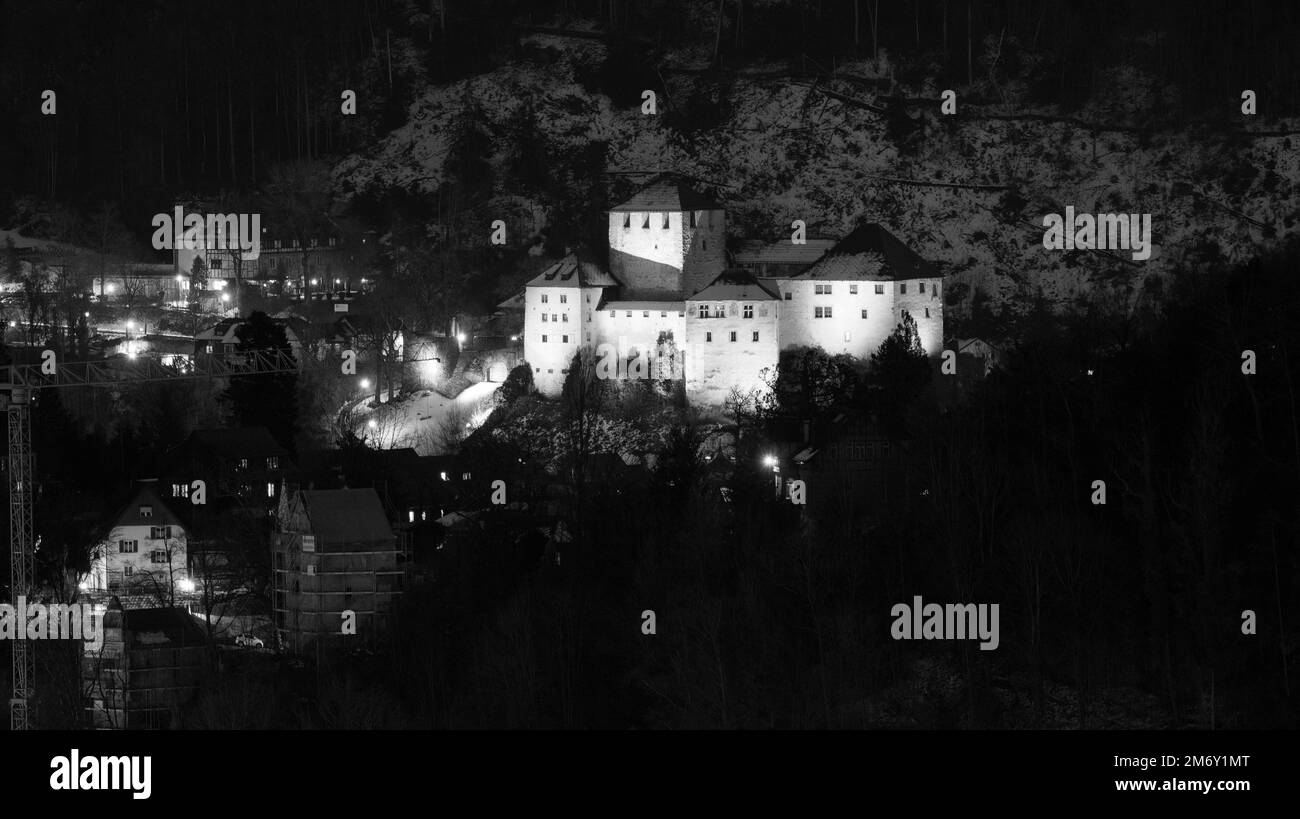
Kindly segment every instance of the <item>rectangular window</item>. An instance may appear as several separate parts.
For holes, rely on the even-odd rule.
[[[697,213],[694,211],[689,211],[689,227],[694,228],[697,226]]]
[[[753,305],[749,304],[745,304],[743,308],[743,318],[747,319],[751,319],[754,317],[753,312]]]
[[[562,338],[562,343],[568,343],[568,335],[563,335]]]
[[[877,295],[882,295],[884,292],[884,286],[881,284],[876,284],[874,287],[874,293]]]
[[[737,342],[737,331],[730,331],[730,342]]]
[[[315,535],[309,534],[303,534],[301,542],[301,550],[304,552],[316,552],[316,540]]]
[[[134,571],[134,567],[130,565],[125,565],[122,572],[123,576],[128,577],[132,576]]]
[[[267,470],[275,470],[279,468],[278,457],[273,456],[267,458]]]
[[[143,505],[139,507],[139,516],[143,518],[151,518],[153,515],[153,507],[150,505]]]
[[[899,294],[904,296],[907,292],[907,287],[906,283],[900,283],[899,288]]]
[[[930,318],[931,316],[930,312],[930,308],[926,307],[924,313],[925,311],[925,318]]]
[[[173,497],[188,497],[189,488],[189,484],[173,484],[172,487]]]
[[[667,316],[667,311],[661,311],[661,318],[666,318]]]
[[[171,537],[171,533],[170,526],[162,526],[158,527],[150,527],[150,539],[167,539]]]
[[[752,341],[754,342],[758,342],[759,340],[759,331],[754,331],[752,335]]]
[[[849,284],[849,291],[851,295],[858,295],[858,284]]]
[[[864,308],[864,309],[861,310],[861,318],[863,319],[867,319],[868,317],[868,310]]]
[[[609,316],[610,314],[610,318],[615,318],[616,316],[616,311],[612,310],[611,310]]]
[[[629,319],[632,315],[631,311],[625,311],[625,317]]]
[[[562,323],[567,323],[568,321],[568,314],[566,313],[567,314],[562,314]]]
[[[631,220],[631,213],[625,213],[623,219],[623,228],[630,228]]]
[[[138,540],[119,540],[119,553],[134,553],[138,552]]]
[[[547,294],[542,294],[541,297],[541,303],[545,304],[549,302],[549,295]]]
[[[462,476],[462,480],[467,481],[471,479],[471,473],[469,472],[464,472]]]
[[[168,563],[167,555],[165,550],[153,550],[150,555],[151,563],[156,564],[164,564]]]
[[[549,320],[548,315],[549,314],[543,313],[542,316],[542,320],[544,323],[548,321]]]
[[[267,498],[275,498],[275,483],[268,482],[266,486],[267,488]]]
[[[240,470],[247,470],[249,467],[249,462],[247,458],[239,459],[237,468]]]
[[[784,299],[787,300],[792,300],[793,293],[791,292],[785,292],[784,295]]]
[[[666,230],[670,228],[670,215],[668,212],[664,212],[662,220],[662,228]]]
[[[649,316],[649,311],[647,310],[643,312],[643,318],[648,318]]]
[[[547,343],[548,339],[548,335],[542,335],[541,338],[542,343]]]
[[[551,321],[554,322],[558,322],[558,314],[551,314]]]
[[[647,212],[644,217],[642,224],[642,229],[649,229],[650,225],[650,214]]]
[[[560,303],[563,304],[567,303],[567,295],[562,294],[559,298]]]
[[[816,295],[831,295],[832,289],[830,284],[815,284],[814,291]]]
[[[706,342],[711,342],[712,340],[712,333],[710,332],[706,332]]]
[[[919,293],[925,293],[926,291],[924,282],[920,282],[922,283],[919,283],[918,288]]]
[[[814,318],[832,318],[832,306],[818,306],[814,308]]]

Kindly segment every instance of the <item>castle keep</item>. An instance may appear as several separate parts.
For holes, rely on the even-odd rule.
[[[773,276],[767,264],[728,269],[724,207],[673,177],[660,177],[608,212],[609,268],[573,253],[528,282],[524,296],[524,353],[539,392],[551,396],[559,395],[575,352],[614,350],[623,362],[644,357],[670,363],[671,377],[684,380],[688,400],[699,405],[721,405],[734,387],[744,391],[763,387],[762,370],[776,366],[780,349],[805,345],[868,359],[899,323],[905,310],[915,319],[925,354],[937,357],[943,344],[941,273],[877,223],[860,226],[810,262],[794,268],[782,264]],[[650,369],[620,366],[619,373]]]

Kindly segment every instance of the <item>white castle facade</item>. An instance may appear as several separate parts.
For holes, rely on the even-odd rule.
[[[720,205],[672,178],[660,178],[609,212],[609,269],[571,254],[528,283],[524,296],[524,354],[538,391],[549,396],[559,395],[576,352],[584,348],[596,361],[596,377],[682,379],[691,404],[718,406],[736,389],[765,389],[763,370],[776,368],[780,349],[805,345],[868,360],[907,312],[915,319],[923,348],[930,357],[939,356],[943,342],[941,275],[894,236],[875,224],[861,226],[814,260],[772,276],[765,269],[727,268],[725,212]]]

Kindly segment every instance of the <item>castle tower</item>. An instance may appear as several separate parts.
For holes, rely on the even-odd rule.
[[[609,211],[610,272],[626,285],[622,298],[679,300],[694,295],[720,275],[725,267],[725,212],[719,203],[693,189],[676,177],[661,174],[626,201]]]

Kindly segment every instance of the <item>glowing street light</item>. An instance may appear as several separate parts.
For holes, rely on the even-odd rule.
[[[194,593],[196,586],[195,584],[191,579],[185,578],[179,581],[178,586],[183,593]]]
[[[364,378],[360,382],[361,388],[365,390],[369,390],[371,385],[370,379]]]
[[[775,456],[769,454],[763,457],[763,464],[768,467],[773,468],[775,471],[778,462]]]
[[[463,345],[466,341],[466,336],[463,332],[457,335],[457,340],[459,344]]]
[[[374,419],[370,419],[367,423],[368,428],[373,429],[377,428],[377,423]]]
[[[228,292],[223,292],[221,296],[222,302],[230,302],[230,296]]]

